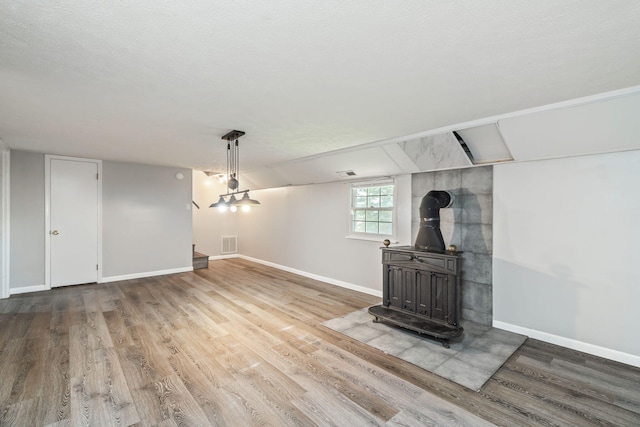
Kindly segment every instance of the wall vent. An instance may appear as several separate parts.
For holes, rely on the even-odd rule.
[[[221,254],[230,254],[237,253],[237,236],[222,236],[222,249]]]

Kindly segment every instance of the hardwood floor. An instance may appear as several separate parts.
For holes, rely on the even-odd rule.
[[[640,369],[529,339],[479,392],[474,392],[321,326],[321,322],[380,302],[377,298],[238,259],[211,262],[209,269],[169,276],[57,289],[48,292],[16,295],[0,303],[0,425],[32,426],[93,425],[187,426],[312,425],[358,426],[363,425],[415,426],[424,425],[502,426],[555,425],[587,426],[592,425],[640,426]]]

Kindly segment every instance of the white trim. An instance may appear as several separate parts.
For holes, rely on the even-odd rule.
[[[51,236],[49,232],[51,228],[50,219],[50,207],[51,201],[50,186],[51,174],[50,166],[51,160],[59,160],[76,161],[90,163],[96,163],[98,176],[97,189],[98,193],[97,208],[98,214],[97,223],[97,258],[98,268],[96,278],[97,283],[103,283],[102,273],[103,269],[102,250],[102,181],[103,177],[102,168],[102,160],[45,154],[45,285],[46,289],[51,289],[50,254]]]
[[[236,253],[232,254],[224,255],[213,256],[213,255],[208,258],[210,260],[218,260],[235,258],[239,258],[239,255]]]
[[[33,286],[15,288],[11,289],[11,295],[35,292],[50,290],[50,289],[45,286],[47,285],[37,285]]]
[[[378,177],[366,179],[356,179],[349,181],[350,189],[361,187],[367,187],[372,186],[389,184],[390,183],[395,185],[395,181],[394,177],[390,176],[386,176],[384,177]]]
[[[0,261],[1,265],[0,286],[0,299],[7,298],[11,295],[10,284],[10,150],[0,138],[0,160],[2,163],[2,188],[0,188],[0,222],[0,242],[2,255]]]
[[[640,356],[635,355],[615,350],[568,338],[503,322],[495,320],[492,321],[493,327],[520,334],[525,335],[531,338],[568,348],[601,357],[630,365],[636,367],[640,367]]]
[[[97,229],[97,260],[98,264],[97,279],[97,283],[102,283],[103,265],[103,245],[102,241],[103,227],[102,188],[103,190],[103,164],[102,160],[98,160],[97,168],[98,170],[97,189],[98,193],[97,208],[98,212],[97,213]]]
[[[165,275],[188,272],[193,271],[193,266],[185,267],[163,270],[161,270],[129,274],[117,276],[102,277],[102,283],[107,283],[126,280],[158,276]]]
[[[361,286],[314,274],[288,267],[243,255],[239,255],[240,258],[279,269],[285,271],[316,280],[324,282],[344,288],[375,296],[382,298],[382,291],[379,291]]]

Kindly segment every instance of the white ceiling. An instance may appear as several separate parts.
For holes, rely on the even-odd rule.
[[[0,137],[10,148],[66,155],[187,167],[205,170],[224,170],[226,151],[221,136],[233,128],[247,132],[240,140],[242,171],[261,168],[333,150],[424,132],[429,130],[552,103],[640,85],[640,2],[634,0],[440,1],[412,0],[302,1],[183,1],[89,2],[65,0],[55,2],[0,0]]]

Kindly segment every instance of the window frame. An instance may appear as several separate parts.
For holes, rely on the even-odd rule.
[[[353,239],[377,241],[388,239],[393,242],[396,240],[397,204],[397,187],[395,178],[386,178],[367,181],[354,181],[349,183],[348,191],[349,203],[348,228],[348,233],[347,238]],[[384,186],[390,184],[393,188],[393,206],[390,208],[373,208],[377,211],[383,210],[391,212],[391,234],[386,234],[362,232],[354,231],[354,219],[355,211],[359,208],[355,206],[354,191],[359,188],[366,188],[380,186]],[[372,208],[364,208],[365,211]]]

